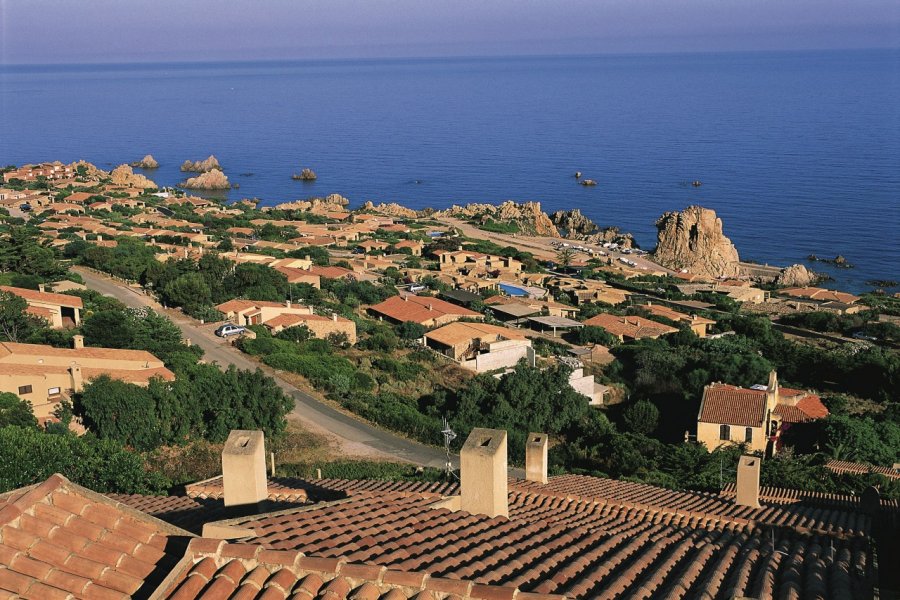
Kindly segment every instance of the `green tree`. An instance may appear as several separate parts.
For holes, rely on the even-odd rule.
[[[23,298],[8,292],[0,291],[0,333],[5,341],[20,342],[32,335],[38,330],[43,328],[41,321],[26,312],[27,303]]]
[[[647,400],[639,400],[626,408],[623,414],[623,420],[629,431],[645,435],[649,435],[656,429],[659,419],[659,411],[653,403]]]
[[[184,311],[190,314],[212,305],[212,292],[205,278],[200,273],[184,273],[164,287],[162,297],[166,304],[183,307]]]
[[[156,415],[155,400],[147,389],[102,375],[87,385],[76,402],[76,409],[86,428],[102,439],[111,439],[141,451],[149,450],[167,441],[162,438]]]
[[[28,427],[37,427],[37,422],[31,404],[27,401],[14,394],[8,392],[0,393],[0,428],[9,426]]]

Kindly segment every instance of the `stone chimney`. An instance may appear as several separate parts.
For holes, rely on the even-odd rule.
[[[84,384],[83,375],[80,367],[77,363],[73,363],[69,368],[71,388],[75,393],[79,393],[83,391]]]
[[[474,514],[482,514],[492,517],[502,516],[508,518],[507,432],[502,430],[474,428],[461,449],[460,458],[461,499],[460,509]]]
[[[84,348],[84,335],[74,335],[72,338],[73,348],[77,350]]]
[[[548,483],[548,438],[547,434],[539,433],[529,433],[526,445],[526,480],[544,484]]]
[[[267,487],[264,436],[263,431],[239,430],[231,430],[222,452],[222,469],[225,506],[256,504],[268,498]]]
[[[772,370],[770,373],[766,390],[766,404],[768,410],[773,411],[780,401],[779,386],[776,370]]]
[[[427,305],[427,309],[428,311],[432,311],[433,309],[433,307],[432,303],[428,303]]]
[[[762,459],[756,456],[742,455],[739,460],[737,468],[736,497],[736,505],[745,506],[756,508],[760,507],[759,500],[759,483]]]

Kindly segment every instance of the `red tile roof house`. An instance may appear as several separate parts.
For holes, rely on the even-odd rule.
[[[355,344],[357,340],[356,325],[354,321],[335,315],[325,316],[314,314],[311,306],[292,305],[290,301],[283,303],[236,299],[221,304],[215,307],[229,320],[240,325],[264,325],[274,334],[293,326],[305,325],[315,337],[324,339],[333,334],[345,333],[350,343]]]
[[[507,437],[504,431],[475,428],[461,451],[460,483],[403,481],[266,478],[265,444],[261,432],[233,431],[223,451],[223,476],[188,486],[180,496],[100,495],[55,474],[42,483],[0,495],[0,598],[151,599],[437,600],[559,600],[563,598],[788,598],[857,599],[882,597],[879,575],[889,576],[896,557],[872,535],[876,520],[896,523],[897,508],[877,499],[759,488],[758,472],[743,463],[738,471],[739,489],[716,493],[678,492],[642,484],[575,475],[547,477],[547,435],[530,434],[526,452],[526,479],[507,479]]]
[[[404,294],[389,298],[381,303],[369,307],[369,312],[379,318],[384,318],[396,323],[409,322],[415,322],[429,328],[446,324],[464,318],[469,318],[481,320],[485,317],[482,314],[436,298]]]
[[[81,297],[64,294],[51,293],[41,290],[34,290],[9,286],[0,286],[0,292],[6,292],[20,297],[28,304],[27,312],[32,315],[46,320],[52,328],[77,327],[81,321],[81,311],[84,307]]]
[[[698,416],[697,441],[704,443],[709,450],[728,443],[746,443],[750,450],[771,455],[780,450],[784,432],[794,425],[809,422],[826,417],[829,413],[818,395],[806,391],[780,387],[774,370],[770,375],[768,385],[748,389],[721,383],[711,384],[705,387]]]
[[[618,316],[606,313],[602,313],[584,321],[584,325],[600,327],[623,341],[649,338],[654,339],[664,335],[675,333],[678,329],[638,316]]]

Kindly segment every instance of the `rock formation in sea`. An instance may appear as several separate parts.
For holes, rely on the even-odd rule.
[[[159,167],[159,164],[152,155],[148,154],[139,161],[132,162],[131,165],[132,167],[146,169],[155,169]]]
[[[631,248],[636,246],[631,233],[623,233],[615,226],[602,229],[587,217],[581,213],[580,209],[576,209],[556,211],[550,218],[558,229],[561,236],[567,239],[582,241],[591,244],[599,245],[608,242],[614,242],[625,248]]]
[[[221,170],[221,166],[214,155],[211,155],[204,160],[198,161],[193,161],[187,160],[181,165],[180,170],[183,172],[194,172],[203,173],[212,171],[214,169]]]
[[[299,174],[293,174],[291,179],[306,181],[313,181],[317,179],[317,175],[312,169],[308,168],[304,168]]]
[[[447,209],[433,212],[432,218],[439,219],[446,217],[454,217],[469,220],[475,219],[485,221],[489,219],[503,223],[514,223],[523,234],[550,237],[560,237],[558,231],[548,215],[541,210],[540,202],[530,202],[518,203],[511,201],[506,201],[499,205],[473,203],[463,206],[455,205]]]
[[[188,179],[181,185],[185,188],[190,189],[215,190],[230,189],[231,185],[226,175],[220,169],[213,169],[213,170],[201,173],[200,175]]]
[[[801,264],[795,264],[781,270],[781,272],[776,278],[774,283],[778,285],[789,287],[805,287],[817,282],[821,279],[821,277]]]
[[[123,164],[113,169],[110,175],[113,184],[142,189],[153,188],[158,187],[154,182],[145,176],[140,174],[134,174],[131,166]]]
[[[598,183],[594,180],[590,179],[584,179],[579,182],[583,186],[596,186],[597,184]]]
[[[722,222],[713,210],[697,206],[691,206],[680,212],[667,212],[657,220],[656,225],[658,230],[657,245],[654,255],[656,261],[667,268],[687,271],[694,274],[707,277],[733,277],[739,274],[739,258],[737,250],[729,239],[724,235]]]

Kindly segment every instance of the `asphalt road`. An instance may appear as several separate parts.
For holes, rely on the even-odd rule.
[[[373,458],[382,459],[386,456],[424,466],[442,468],[447,460],[443,450],[431,447],[403,438],[360,421],[327,405],[278,377],[277,373],[269,369],[264,369],[295,402],[293,413],[316,429],[324,429],[348,446],[362,451],[354,454],[371,454]],[[217,363],[221,369],[233,364],[240,369],[255,369],[260,367],[212,333],[209,326],[204,327],[188,317],[180,317],[166,313],[182,331],[185,337],[205,351],[204,360]],[[139,290],[92,271],[76,268],[88,287],[108,296],[115,297],[127,306],[135,308],[145,307],[160,308],[156,302]]]

